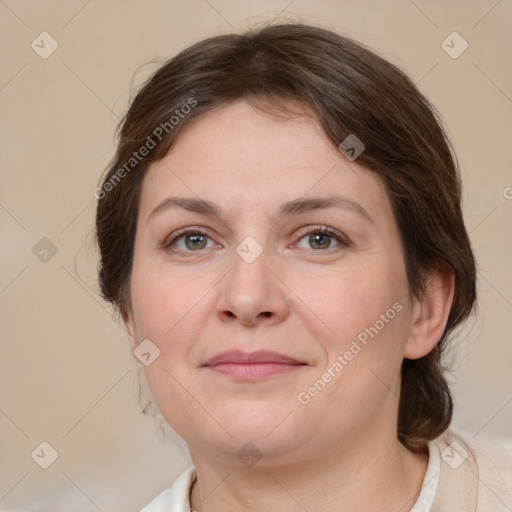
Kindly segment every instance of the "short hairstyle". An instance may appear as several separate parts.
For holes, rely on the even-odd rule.
[[[445,331],[435,347],[428,355],[414,360],[404,359],[402,366],[397,435],[403,445],[414,451],[422,450],[426,441],[436,438],[448,428],[453,414],[453,402],[445,376],[442,356],[449,334],[471,314],[476,298],[476,278],[475,261],[461,211],[461,185],[457,162],[435,109],[401,70],[362,45],[325,28],[298,23],[265,24],[242,34],[231,34],[208,38],[187,48],[161,66],[140,89],[120,125],[117,152],[105,174],[97,198],[96,236],[100,251],[99,279],[102,295],[125,319],[131,310],[130,283],[141,184],[150,163],[164,157],[184,127],[193,119],[224,104],[244,99],[260,110],[285,113],[291,102],[306,107],[319,122],[329,140],[337,147],[350,135],[355,135],[366,147],[356,161],[383,179],[399,230],[409,289],[412,296],[422,296],[429,271],[448,268],[454,274],[455,292]]]

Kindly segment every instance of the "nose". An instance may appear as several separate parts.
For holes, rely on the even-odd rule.
[[[259,325],[275,325],[285,320],[289,314],[288,290],[284,282],[284,276],[280,275],[276,265],[270,268],[271,258],[266,256],[268,251],[264,250],[252,263],[247,261],[237,253],[233,252],[233,266],[226,276],[217,307],[218,316],[223,323],[238,323],[247,327],[255,327]]]

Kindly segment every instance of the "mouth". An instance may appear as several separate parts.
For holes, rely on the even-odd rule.
[[[217,373],[231,377],[237,380],[248,381],[262,379],[296,371],[308,365],[307,363],[285,355],[274,352],[262,351],[247,353],[240,351],[230,351],[219,354],[206,362],[203,366]]]

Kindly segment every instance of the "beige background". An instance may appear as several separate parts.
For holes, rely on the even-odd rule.
[[[153,59],[168,57],[194,41],[218,33],[242,30],[253,23],[279,16],[324,24],[366,43],[406,71],[441,112],[460,159],[465,187],[465,216],[479,263],[479,315],[471,321],[459,343],[452,378],[457,407],[455,423],[472,435],[506,441],[512,436],[511,332],[512,328],[512,199],[511,146],[512,134],[511,1],[377,1],[291,0],[83,1],[1,0],[0,5],[1,43],[0,107],[2,136],[0,206],[2,264],[0,278],[1,337],[0,373],[0,510],[51,511],[137,511],[190,464],[185,452],[158,439],[154,420],[141,416],[136,398],[137,365],[131,356],[124,333],[98,295],[94,274],[97,260],[92,235],[95,203],[92,192],[114,151],[113,131],[137,85],[155,68],[155,64],[140,67]],[[58,460],[45,471],[32,460],[31,453],[44,440],[59,452]],[[455,30],[470,44],[466,52],[454,60],[441,47],[441,42]],[[42,31],[50,33],[60,46],[44,60],[30,46]],[[57,247],[57,254],[42,263],[31,250],[45,236]]]

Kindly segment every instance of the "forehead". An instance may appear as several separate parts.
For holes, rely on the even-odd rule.
[[[294,115],[285,115],[281,112],[260,111],[243,99],[234,103],[220,106],[188,122],[170,150],[164,158],[151,164],[144,179],[141,201],[141,214],[147,214],[150,208],[169,195],[182,195],[221,201],[237,200],[246,203],[278,204],[310,194],[316,196],[336,193],[355,196],[369,208],[388,208],[384,185],[378,175],[353,162],[347,160],[324,133],[317,119],[307,109],[294,106]]]
[[[195,160],[208,160],[217,166],[238,174],[254,174],[255,168],[251,166],[260,164],[260,172],[265,172],[269,169],[282,168],[285,163],[295,168],[325,159],[328,154],[332,155],[335,151],[330,142],[324,134],[316,118],[304,107],[297,105],[293,107],[294,114],[286,115],[276,107],[266,106],[265,111],[256,108],[243,99],[234,103],[221,106],[193,120],[185,127],[171,151],[171,155],[182,158],[185,153],[192,152],[186,159]],[[201,146],[198,152],[197,142],[201,140]]]

